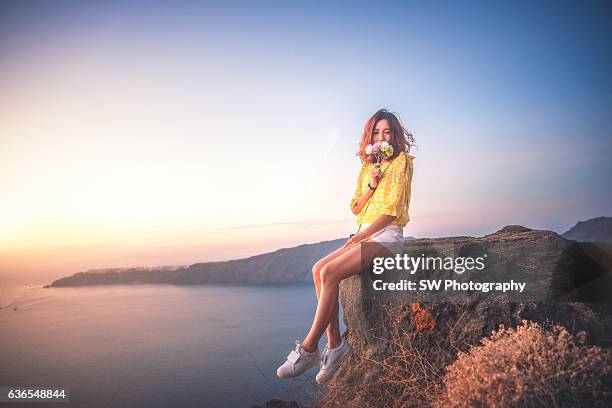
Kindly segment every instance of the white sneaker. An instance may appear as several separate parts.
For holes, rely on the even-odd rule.
[[[299,341],[295,340],[295,349],[291,351],[287,357],[287,361],[277,369],[277,376],[281,378],[293,378],[298,376],[320,363],[319,362],[321,357],[318,349],[313,352],[309,352],[305,351]]]
[[[330,379],[339,367],[341,363],[347,356],[352,349],[350,343],[343,338],[341,345],[336,348],[330,349],[327,345],[324,351],[320,366],[321,367],[319,372],[316,376],[317,383],[321,384]]]

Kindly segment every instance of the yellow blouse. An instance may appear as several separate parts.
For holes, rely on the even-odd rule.
[[[366,203],[357,217],[357,224],[374,222],[382,213],[397,217],[391,223],[403,227],[410,221],[408,212],[411,198],[411,185],[413,174],[413,162],[414,156],[401,152],[390,162],[382,163],[381,170],[385,172],[379,180],[377,187],[370,199],[370,203]],[[368,188],[368,183],[372,182],[371,175],[372,163],[365,162],[362,166],[358,179],[355,193],[350,203],[351,209],[355,206],[359,198]]]

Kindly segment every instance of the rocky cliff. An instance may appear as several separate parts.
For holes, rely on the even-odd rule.
[[[381,276],[366,272],[341,281],[340,293],[347,331],[343,334],[353,346],[354,351],[331,380],[324,406],[376,406],[386,397],[381,387],[392,387],[402,382],[407,406],[427,406],[432,404],[431,396],[440,391],[440,380],[444,374],[444,367],[456,360],[458,351],[464,351],[502,324],[506,327],[516,327],[524,319],[545,324],[561,324],[572,334],[585,329],[590,343],[609,347],[612,339],[612,320],[609,313],[612,297],[612,246],[571,241],[553,232],[510,225],[482,237],[448,237],[405,241],[405,252],[413,257],[429,254],[456,256],[489,252],[489,269],[504,271],[507,279],[524,280],[533,287],[529,300],[513,301],[510,294],[501,292],[475,293],[462,297],[434,299],[417,293],[374,290],[372,282]],[[415,279],[408,271],[397,270],[388,280]],[[448,276],[448,272],[435,271],[416,279]],[[404,366],[392,363],[399,355],[410,362]],[[417,379],[414,384],[407,384],[408,379]]]

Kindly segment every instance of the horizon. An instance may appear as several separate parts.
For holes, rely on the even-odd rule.
[[[416,140],[410,219],[403,236],[483,235],[512,224],[564,233],[579,221],[612,214],[612,166],[607,153],[612,150],[612,80],[608,72],[612,59],[612,7],[599,3],[477,4],[468,5],[383,2],[374,10],[366,3],[303,4],[239,3],[235,5],[149,2],[146,7],[115,1],[100,4],[65,1],[33,3],[3,2],[0,9],[0,184],[3,188],[0,213],[0,282],[47,281],[83,270],[147,265],[179,265],[241,258],[293,246],[350,236],[358,228],[348,206],[361,164],[355,154],[364,122],[380,107],[395,111]]]
[[[16,281],[4,286],[7,287],[41,285],[51,284],[55,280],[72,275],[79,272],[86,272],[101,271],[113,269],[122,269],[141,268],[145,269],[162,268],[182,267],[200,263],[242,260],[254,256],[272,253],[282,249],[295,248],[304,245],[315,245],[319,243],[341,239],[344,238],[334,238],[315,242],[308,242],[286,247],[275,248],[265,252],[248,255],[239,258],[215,259],[184,264],[168,264],[136,265],[124,266],[118,265],[95,268],[91,268],[72,272],[53,278],[48,282],[44,281],[36,282]],[[568,228],[562,232],[549,229],[543,229],[552,231],[560,235],[564,234],[579,223],[591,220],[597,218],[611,218],[608,216],[599,216],[584,220],[576,221],[573,226]],[[497,231],[511,224],[506,224],[492,231],[485,233],[473,235],[475,237],[480,237]],[[404,238],[420,239],[425,238],[439,238],[448,237],[451,235],[443,235],[436,237],[419,237],[405,236]],[[0,288],[3,288],[2,283],[0,283]]]

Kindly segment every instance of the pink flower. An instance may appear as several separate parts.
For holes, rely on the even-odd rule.
[[[378,152],[380,150],[381,144],[378,142],[377,142],[372,145],[372,151],[374,152]]]

